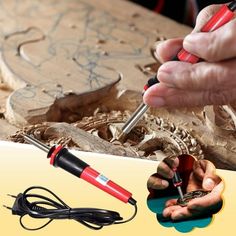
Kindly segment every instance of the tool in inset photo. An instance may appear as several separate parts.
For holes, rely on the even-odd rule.
[[[183,200],[183,194],[181,186],[182,186],[182,179],[181,179],[179,174],[177,170],[177,168],[176,168],[172,171],[174,171],[174,176],[172,180],[174,187],[178,188],[177,189],[181,200]]]
[[[213,215],[217,213],[221,209],[223,202],[222,197],[223,187],[223,181],[219,176],[215,174],[216,168],[210,161],[203,159],[197,160],[192,156],[185,154],[186,155],[181,155],[175,158],[166,158],[158,165],[157,172],[150,177],[147,183],[149,194],[147,202],[149,209],[154,212],[159,223],[166,227],[174,226],[178,230],[182,232],[187,232],[197,226],[206,227],[211,221]]]

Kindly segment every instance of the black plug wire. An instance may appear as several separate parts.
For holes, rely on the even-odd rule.
[[[38,230],[44,228],[54,220],[59,219],[71,219],[75,220],[79,222],[85,226],[91,229],[97,230],[101,229],[105,226],[116,224],[122,224],[130,221],[136,216],[137,212],[137,205],[135,204],[133,205],[135,209],[133,215],[129,219],[125,220],[120,216],[118,212],[103,209],[91,208],[71,208],[60,198],[54,193],[50,190],[44,187],[38,186],[33,186],[26,189],[21,195],[21,193],[16,196],[10,195],[16,199],[12,208],[3,206],[11,210],[12,210],[12,214],[20,216],[20,223],[23,228],[27,230]],[[23,218],[28,215],[33,218],[43,219],[47,218],[50,220],[43,225],[37,228],[30,228],[26,226],[23,222]],[[45,196],[38,194],[28,193],[33,190],[42,190],[52,195],[56,199],[54,200]],[[30,201],[30,199],[34,199],[34,201]]]

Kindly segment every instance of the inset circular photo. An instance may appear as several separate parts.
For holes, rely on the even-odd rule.
[[[213,214],[215,214],[221,209],[223,204],[222,195],[224,184],[222,180],[215,172],[216,169],[212,162],[203,159],[199,160],[190,155],[185,154],[177,157],[168,157],[158,164],[157,172],[150,176],[148,180],[147,185],[149,191],[149,195],[147,200],[147,204],[150,210],[155,213],[157,219],[160,224],[166,227],[174,227],[181,232],[189,232],[195,227],[205,227],[210,224]]]

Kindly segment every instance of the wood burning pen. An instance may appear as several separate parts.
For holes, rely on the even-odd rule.
[[[86,163],[71,153],[67,149],[60,145],[58,146],[54,146],[50,147],[41,142],[30,135],[24,134],[24,138],[27,142],[32,144],[39,148],[47,153],[47,156],[50,160],[50,164],[55,167],[59,167],[72,174],[84,180],[100,189],[125,203],[129,203],[135,206],[136,204],[136,200],[132,198],[132,193],[131,193],[117,184],[98,172],[92,168]]]
[[[174,178],[173,176],[172,180],[174,187],[176,187],[180,196],[181,201],[183,201],[183,193],[181,188],[182,184],[182,180],[176,168],[174,170],[173,168],[174,174]]]
[[[201,30],[201,32],[209,32],[213,31],[217,29],[231,20],[234,16],[234,12],[236,9],[236,1],[232,1],[229,5],[223,5],[216,14],[211,17],[209,21],[205,24]],[[123,141],[127,135],[138,122],[142,117],[149,107],[146,104],[142,103],[135,111],[122,128],[122,130],[118,138],[118,140]],[[181,49],[173,60],[188,62],[193,64],[199,62],[200,58],[194,55],[189,53],[185,50]],[[155,84],[159,82],[157,77],[156,76],[154,77],[149,79],[147,83],[144,87],[144,91],[143,93],[150,87]]]

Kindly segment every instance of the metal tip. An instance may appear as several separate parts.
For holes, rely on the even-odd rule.
[[[7,209],[12,210],[12,208],[5,205],[2,206]]]
[[[137,124],[144,114],[148,109],[149,108],[148,105],[147,105],[143,103],[142,102],[139,106],[131,116],[122,128],[122,132],[125,134],[128,134],[136,124]]]
[[[117,140],[121,142],[122,143],[124,143],[126,136],[127,135],[123,132],[121,132],[117,138]]]
[[[35,146],[44,151],[48,153],[50,151],[50,147],[41,142],[33,137],[33,136],[26,134],[23,135],[23,136],[26,142],[27,142],[34,145]]]
[[[9,196],[13,198],[18,198],[14,195],[8,194],[6,195]]]
[[[184,199],[183,193],[181,187],[179,186],[178,185],[177,189],[180,196],[181,201],[185,200]]]

